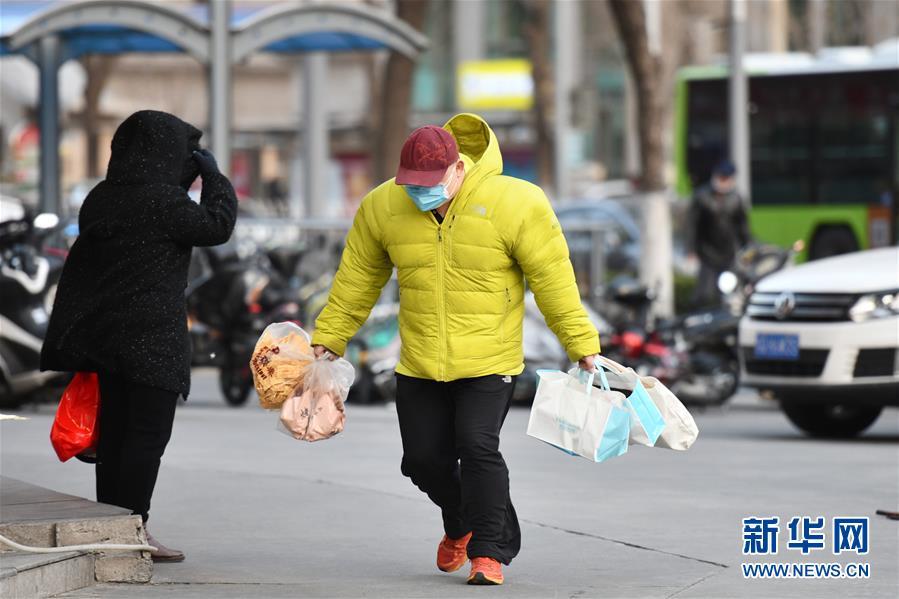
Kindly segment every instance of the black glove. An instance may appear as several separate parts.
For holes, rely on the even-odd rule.
[[[208,149],[201,149],[199,150],[195,150],[192,155],[199,167],[201,175],[216,174],[220,173],[220,171],[214,156]]]

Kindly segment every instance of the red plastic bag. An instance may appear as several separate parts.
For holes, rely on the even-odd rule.
[[[78,372],[74,377],[64,392],[55,417],[50,436],[53,447],[60,460],[64,462],[72,457],[96,448],[99,433],[98,414],[100,397],[98,375],[91,372]]]

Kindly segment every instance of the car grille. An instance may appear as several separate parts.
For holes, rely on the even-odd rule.
[[[877,349],[863,349],[859,351],[854,370],[853,377],[857,378],[862,377],[891,376],[895,370],[896,348]]]
[[[849,310],[856,301],[858,296],[850,294],[808,294],[804,293],[790,294],[792,301],[792,309],[788,310],[783,309],[784,300],[779,298],[787,294],[764,292],[756,292],[750,297],[747,313],[751,319],[769,321],[794,321],[823,322],[844,321],[849,320]]]
[[[801,349],[797,360],[782,360],[760,359],[755,357],[754,348],[744,348],[743,353],[746,371],[751,374],[761,375],[803,377],[819,377],[823,371],[830,350],[817,350]]]

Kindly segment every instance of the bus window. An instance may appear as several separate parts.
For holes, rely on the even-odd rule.
[[[686,139],[687,149],[687,169],[692,187],[695,188],[708,182],[711,176],[711,172],[717,162],[729,155],[727,124],[727,81],[722,79],[690,80],[688,91],[688,127]]]
[[[817,127],[816,196],[819,203],[850,203],[879,204],[884,189],[889,188],[890,156],[891,152],[890,125],[886,97],[889,83],[882,79],[883,73],[859,73],[850,75],[820,77],[818,86]]]
[[[810,88],[801,78],[788,79],[783,77],[757,77],[750,80],[750,131],[751,185],[753,204],[799,204],[812,202],[813,129],[809,108]]]

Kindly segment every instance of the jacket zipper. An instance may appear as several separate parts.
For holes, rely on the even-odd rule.
[[[437,377],[439,381],[445,379],[446,346],[447,342],[446,333],[445,310],[444,269],[444,263],[443,256],[444,252],[443,243],[442,228],[438,225],[437,230],[437,299],[438,332],[440,345],[439,349],[438,370]]]

